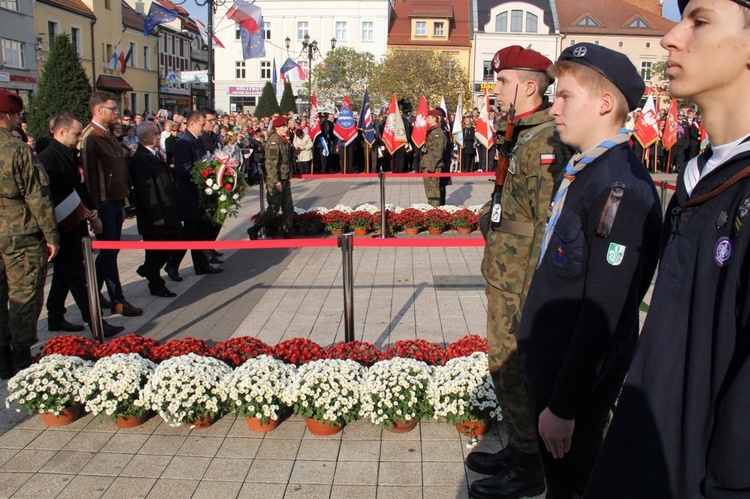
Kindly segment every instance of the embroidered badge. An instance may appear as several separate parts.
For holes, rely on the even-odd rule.
[[[731,256],[732,250],[731,240],[727,237],[720,237],[717,241],[715,245],[714,252],[714,260],[717,265],[722,266],[727,265]]]
[[[508,171],[511,175],[515,175],[516,171],[516,158],[513,154],[510,158],[509,162]]]
[[[614,243],[610,243],[609,248],[607,254],[607,261],[610,265],[617,266],[621,264],[623,260],[626,248],[626,246]]]
[[[733,226],[735,233],[738,233],[742,226],[747,216],[750,211],[750,194],[745,197],[745,198],[740,205],[737,211]]]
[[[716,227],[717,229],[721,229],[726,223],[728,219],[728,215],[725,211],[721,211],[716,221]]]
[[[550,153],[552,154],[541,154],[540,157],[540,163],[541,165],[545,165],[554,164],[556,157],[554,153]]]
[[[555,249],[553,260],[555,264],[560,265],[562,265],[564,261],[565,251],[565,246],[561,241]]]

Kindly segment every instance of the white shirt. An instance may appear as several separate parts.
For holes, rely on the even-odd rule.
[[[749,134],[733,142],[719,146],[712,146],[713,153],[706,163],[702,171],[698,171],[698,156],[691,159],[686,166],[684,178],[685,187],[688,195],[691,195],[695,187],[700,181],[704,177],[724,164],[726,161],[735,156],[750,149],[750,142],[742,144],[750,135]]]

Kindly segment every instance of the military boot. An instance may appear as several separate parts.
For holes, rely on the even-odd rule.
[[[5,380],[9,379],[13,376],[12,355],[12,351],[10,346],[0,347],[0,379]]]
[[[22,370],[28,367],[32,364],[33,360],[32,355],[31,357],[30,347],[14,347],[12,353],[12,363],[13,371],[17,373],[17,372]]]
[[[507,446],[497,453],[473,452],[468,455],[465,460],[465,464],[470,470],[487,475],[494,475],[505,469],[508,465],[512,463],[516,452],[511,446]]]
[[[526,455],[512,451],[513,457],[504,469],[491,477],[473,482],[469,489],[469,496],[474,499],[513,499],[534,496],[541,494],[545,491],[545,480],[539,454]]]

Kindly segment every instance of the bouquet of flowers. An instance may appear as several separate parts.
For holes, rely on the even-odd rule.
[[[97,358],[101,358],[117,354],[129,354],[131,353],[138,354],[143,357],[154,361],[153,350],[160,346],[158,341],[152,338],[142,336],[135,334],[130,334],[125,336],[114,338],[107,343],[98,345],[96,350]]]
[[[445,362],[445,351],[442,346],[436,343],[431,343],[420,338],[415,340],[400,340],[395,343],[394,346],[388,349],[385,354],[386,358],[392,358],[396,357],[409,358],[422,361],[432,366],[441,365]]]
[[[488,351],[488,342],[486,338],[483,338],[478,335],[472,334],[474,335],[468,335],[450,344],[446,350],[447,358],[450,359],[461,357],[469,356],[476,352],[481,352],[486,354]]]
[[[449,424],[457,424],[475,420],[501,420],[501,412],[496,399],[493,383],[489,372],[487,354],[477,352],[468,357],[460,357],[449,360],[445,365],[436,367],[428,391],[428,397],[433,408],[435,418],[445,418]]]
[[[325,358],[325,353],[322,347],[313,341],[306,338],[293,338],[279,343],[273,348],[273,355],[284,362],[298,366],[320,359]]]
[[[451,223],[452,218],[450,214],[443,210],[434,208],[424,213],[425,222],[425,226],[429,228],[445,229],[447,225]]]
[[[38,362],[19,372],[8,381],[7,387],[9,394],[5,401],[7,409],[14,402],[30,413],[48,413],[59,415],[66,409],[82,401],[82,389],[93,363],[76,356],[67,356],[56,354],[52,354],[44,357]]]
[[[336,209],[334,209],[329,211],[323,215],[323,219],[327,229],[330,231],[339,230],[341,231],[346,230],[350,222],[350,215],[347,213]]]
[[[321,359],[304,365],[299,368],[292,384],[292,397],[294,401],[294,410],[298,415],[332,425],[341,425],[355,420],[359,417],[360,407],[361,379],[365,369],[358,363],[350,360],[328,359]]]
[[[223,361],[233,367],[239,366],[249,359],[255,358],[261,355],[271,355],[272,348],[260,340],[249,336],[232,338],[216,345],[213,349],[213,357]]]
[[[98,360],[89,372],[82,390],[81,395],[88,411],[101,417],[105,415],[110,416],[113,420],[119,417],[142,417],[148,412],[147,404],[140,397],[141,391],[156,368],[155,364],[135,353],[126,354],[118,353]]]
[[[431,373],[431,369],[424,362],[402,358],[394,358],[376,363],[366,371],[363,381],[361,415],[376,425],[383,427],[392,427],[398,422],[406,423],[431,417],[433,411],[427,396]]]
[[[384,355],[376,346],[370,343],[356,340],[349,342],[343,342],[333,345],[326,350],[326,358],[333,359],[347,359],[355,361],[366,367],[368,367],[383,359]]]
[[[416,228],[418,229],[424,227],[424,212],[421,211],[415,208],[405,208],[398,214],[397,218],[399,226],[405,228]]]
[[[260,419],[262,424],[267,424],[271,420],[279,420],[281,407],[288,407],[294,404],[290,389],[294,367],[267,355],[261,355],[246,362],[232,372],[224,381],[225,387],[222,394],[222,400],[228,403],[229,410],[237,416]]]
[[[191,353],[165,360],[158,366],[142,391],[141,396],[147,407],[155,411],[171,426],[178,426],[182,424],[192,424],[205,418],[213,418],[219,415],[223,406],[221,401],[226,399],[224,378],[230,375],[233,370],[220,360]]]
[[[212,356],[212,349],[202,339],[187,337],[188,338],[170,340],[152,350],[152,359],[157,362],[174,357],[186,355],[192,353],[202,356]]]
[[[479,215],[473,211],[469,209],[464,208],[454,212],[452,218],[451,223],[454,228],[475,228],[479,222]]]
[[[215,151],[213,155],[209,154],[200,161],[196,162],[191,171],[193,185],[197,186],[201,205],[206,211],[206,218],[214,224],[219,226],[223,224],[227,216],[236,216],[239,208],[239,202],[248,186],[247,182],[238,170],[239,164],[237,159],[232,156],[230,147]]]
[[[49,356],[55,354],[66,356],[72,356],[87,360],[94,360],[98,358],[97,351],[99,343],[88,338],[74,335],[58,335],[49,339],[45,345],[44,350],[44,356]]]

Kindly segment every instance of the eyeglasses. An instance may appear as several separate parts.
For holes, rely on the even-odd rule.
[[[99,106],[99,107],[111,110],[113,112],[119,111],[117,106]]]
[[[132,120],[129,118],[121,118],[121,121],[124,122],[129,122]]]

